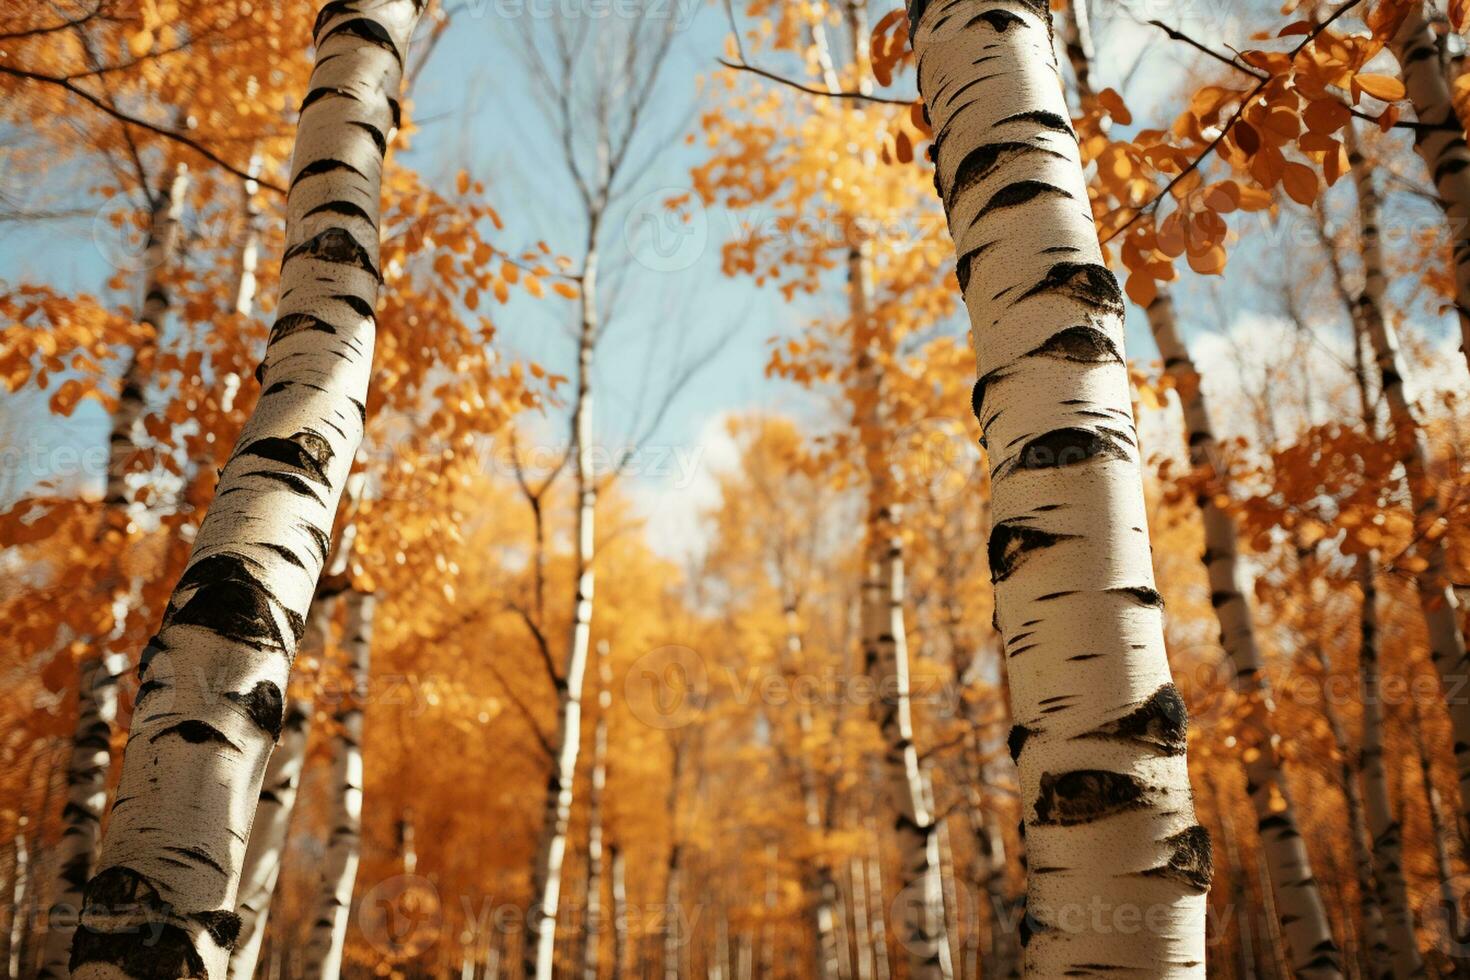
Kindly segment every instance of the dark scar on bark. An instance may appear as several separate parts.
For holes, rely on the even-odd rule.
[[[225,692],[224,697],[242,708],[255,725],[271,736],[273,742],[279,740],[284,724],[284,701],[279,687],[271,681],[263,680],[258,682],[247,692]]]
[[[1132,775],[1105,770],[1076,770],[1059,774],[1042,773],[1039,792],[1035,804],[1036,824],[1043,825],[1067,826],[1088,823],[1144,806],[1145,786]]]
[[[1186,705],[1176,687],[1170,683],[1162,686],[1141,705],[1126,715],[1086,733],[1081,737],[1129,742],[1147,747],[1166,756],[1179,756],[1186,751],[1188,724]]]
[[[1203,826],[1195,825],[1167,838],[1164,842],[1171,850],[1170,858],[1164,865],[1141,872],[1144,876],[1166,878],[1183,884],[1192,894],[1203,894],[1208,891],[1213,875],[1211,836]]]
[[[1073,539],[1076,535],[1054,534],[1011,522],[1003,522],[993,528],[987,548],[993,582],[999,582],[1009,577],[1036,552],[1050,547],[1062,541]]]

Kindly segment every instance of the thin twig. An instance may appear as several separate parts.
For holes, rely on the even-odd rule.
[[[0,73],[56,86],[86,101],[113,118],[127,125],[133,125],[175,142],[192,150],[229,173],[245,181],[254,180],[261,186],[284,196],[287,192],[285,188],[250,174],[226,161],[200,143],[185,135],[124,112],[110,105],[105,101],[73,84],[68,79],[1,65]]]
[[[828,98],[849,99],[880,104],[912,106],[916,100],[881,97],[857,91],[832,91],[807,85],[750,64],[733,62],[723,58],[716,58],[719,63],[728,68],[753,73],[805,93]]]
[[[1232,131],[1245,112],[1274,76],[1269,75],[1260,79],[1257,84],[1246,96],[1226,123],[1199,155],[1147,202],[1137,208],[1129,219],[1102,240],[1104,245],[1131,227],[1145,213],[1156,207],[1179,184],[1198,169]],[[1290,53],[1290,63],[1294,63],[1299,54],[1319,37],[1332,23],[1362,2],[1362,0],[1349,0],[1310,32]]]

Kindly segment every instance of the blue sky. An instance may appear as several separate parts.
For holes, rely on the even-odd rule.
[[[768,338],[793,332],[811,317],[843,301],[840,278],[822,295],[788,304],[777,291],[724,277],[719,270],[720,243],[755,216],[714,209],[695,216],[691,236],[664,250],[651,247],[658,202],[689,187],[689,169],[702,159],[702,145],[683,142],[706,98],[695,80],[714,71],[729,28],[722,7],[697,0],[654,0],[679,27],[634,158],[648,160],[630,183],[626,202],[611,213],[603,240],[605,277],[621,284],[616,313],[597,367],[599,438],[615,447],[626,441],[640,393],[656,390],[682,352],[692,353],[729,334],[719,354],[676,399],[649,444],[664,455],[629,483],[651,521],[651,533],[666,542],[690,534],[697,509],[713,503],[713,473],[730,455],[718,432],[728,413],[760,409],[818,416],[821,405],[789,384],[763,378]],[[461,167],[484,182],[507,227],[497,242],[517,248],[544,238],[556,252],[575,253],[583,234],[572,190],[535,92],[518,58],[520,18],[541,18],[558,9],[613,26],[625,0],[449,0],[454,19],[413,91],[414,115],[422,124],[402,158],[430,180],[449,187]],[[83,215],[40,225],[0,222],[0,283],[30,281],[106,295],[104,283],[113,270],[96,242],[95,203],[78,193],[87,176],[66,167],[21,181],[0,176],[0,190],[35,207],[77,207]],[[1097,83],[1123,89],[1139,125],[1166,126],[1176,111],[1190,55],[1115,5],[1106,3],[1095,17],[1098,51]],[[492,312],[507,350],[567,374],[574,362],[570,302],[517,300]],[[1193,339],[1244,321],[1268,343],[1281,326],[1248,280],[1233,274],[1224,293],[1186,273],[1181,294],[1202,311],[1185,328]],[[0,395],[0,437],[19,427],[29,442],[42,446],[105,444],[105,418],[91,402],[67,421],[47,418],[35,398]],[[1208,41],[1247,43],[1249,30],[1223,5],[1184,0],[1136,4]],[[1231,268],[1280,265],[1282,244],[1246,237]],[[1156,356],[1142,314],[1131,310],[1128,353],[1140,361]],[[674,464],[675,448],[696,461],[692,469]],[[1437,335],[1448,332],[1448,322],[1423,326]]]

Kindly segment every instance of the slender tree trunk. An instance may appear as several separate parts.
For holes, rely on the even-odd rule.
[[[350,686],[333,713],[337,731],[333,745],[331,776],[333,792],[329,824],[332,829],[327,841],[317,912],[307,944],[305,974],[308,980],[337,980],[340,973],[355,880],[360,859],[363,788],[362,740],[364,723],[363,710],[367,698],[375,600],[372,594],[353,590],[345,598],[344,642]]]
[[[31,858],[26,831],[27,818],[21,816],[20,825],[13,842],[13,872],[11,892],[11,918],[7,935],[7,951],[6,966],[8,980],[20,980],[21,951],[27,923],[27,917],[24,911],[31,889]]]
[[[63,831],[57,854],[59,874],[56,894],[48,915],[48,927],[39,977],[43,980],[63,980],[69,975],[68,962],[71,942],[80,914],[83,889],[91,872],[100,836],[101,819],[105,809],[112,724],[116,717],[118,701],[116,669],[109,657],[90,657],[81,663],[78,681],[78,722],[72,742],[70,763],[67,772],[67,800],[63,813]]]
[[[1170,679],[1152,567],[1123,342],[1124,303],[1116,280],[1103,264],[1052,47],[1048,6],[1040,0],[912,0],[908,9],[920,87],[935,132],[936,182],[956,245],[958,278],[970,313],[979,379],[973,401],[990,459],[994,521],[989,548],[999,630],[1005,642],[1014,718],[1010,747],[1019,767],[1029,863],[1028,914],[1022,935],[1028,976],[1054,977],[1100,965],[1160,977],[1204,976],[1206,894],[1211,872],[1208,833],[1195,822],[1185,756],[1186,708]],[[1073,912],[1098,905],[1157,911],[1137,930],[1122,931]],[[1327,976],[1337,975],[1331,949],[1322,952]]]
[[[670,785],[666,803],[666,814],[670,828],[671,842],[666,868],[662,939],[662,970],[665,980],[680,980],[680,955],[682,947],[690,938],[679,933],[683,865],[683,847],[679,829],[679,809],[680,787],[686,762],[687,743],[685,735],[673,740],[673,761]]]
[[[295,800],[304,768],[314,707],[310,699],[289,704],[282,734],[271,755],[256,806],[239,885],[236,911],[241,921],[240,932],[229,960],[228,980],[250,980],[255,971],[264,935],[269,907],[279,875]],[[300,650],[319,654],[327,648],[335,607],[349,583],[348,568],[356,536],[355,521],[342,524],[310,606]],[[343,498],[344,510],[350,510],[362,492],[366,476],[360,471],[349,476]]]
[[[762,935],[759,976],[775,976],[776,960],[776,937],[775,912],[778,904],[777,845],[772,841],[765,846],[766,869],[764,904],[765,920],[762,929]]]
[[[902,939],[913,980],[947,980],[954,975],[945,927],[937,825],[926,799],[912,728],[908,655],[903,610],[904,583],[902,539],[895,534],[878,560],[870,565],[864,621],[865,664],[875,687],[874,709],[884,745],[883,769],[892,805],[896,811],[895,832],[898,844],[901,875],[899,883],[903,928]],[[879,526],[894,527],[899,523],[884,515]]]
[[[815,932],[816,975],[821,980],[831,980],[839,976],[838,942],[836,936],[835,882],[831,868],[823,858],[814,858],[807,874],[807,887]],[[799,736],[798,743],[788,757],[794,763],[803,806],[804,825],[814,844],[826,834],[819,791],[808,748],[814,729],[811,707],[806,698],[797,698],[795,703]],[[803,668],[804,656],[799,611],[794,601],[788,600],[784,608],[785,637],[783,671],[789,676],[797,676]]]
[[[1451,829],[1445,826],[1442,814],[1442,800],[1433,780],[1431,759],[1418,706],[1416,702],[1414,733],[1419,766],[1433,843],[1436,871],[1440,894],[1439,898],[1441,914],[1445,916],[1445,926],[1454,942],[1463,948],[1465,937],[1460,929],[1463,916],[1461,906],[1462,892],[1457,888],[1450,853]],[[1456,968],[1452,975],[1461,977],[1465,973],[1463,957],[1455,957]]]
[[[567,835],[573,800],[576,765],[581,739],[581,700],[590,644],[594,582],[595,515],[598,488],[594,469],[592,368],[597,329],[598,220],[590,220],[580,293],[580,321],[577,392],[574,405],[573,434],[576,449],[575,486],[577,501],[576,540],[576,591],[564,673],[558,680],[559,707],[557,753],[548,789],[541,838],[533,880],[533,903],[528,919],[525,967],[527,980],[551,980],[554,955],[556,921]]]
[[[1368,823],[1373,842],[1372,850],[1394,976],[1399,979],[1423,975],[1403,866],[1402,827],[1392,811],[1384,757],[1384,716],[1378,657],[1376,604],[1377,595],[1373,557],[1369,554],[1358,557],[1357,567],[1362,596],[1360,621],[1361,633],[1359,652],[1360,692],[1363,708],[1361,763],[1364,781]]]
[[[615,844],[609,847],[611,881],[613,932],[614,937],[613,948],[614,955],[611,980],[622,980],[629,961],[629,939],[627,915],[627,897],[624,873],[624,860],[620,848]]]
[[[867,827],[870,847],[867,857],[867,875],[870,898],[874,956],[874,971],[876,980],[889,980],[892,972],[887,945],[887,933],[885,895],[882,879],[880,844],[873,821],[869,819]]]
[[[189,564],[139,665],[141,684],[118,792],[102,849],[99,874],[89,882],[70,964],[78,980],[222,977],[240,924],[234,909],[248,830],[270,750],[284,723],[283,691],[326,551],[335,510],[362,432],[374,331],[373,310],[381,280],[377,266],[382,155],[396,123],[398,89],[407,43],[421,10],[420,0],[335,0],[322,9],[315,31],[317,62],[301,114],[287,205],[286,243],[278,313],[260,373],[262,395],[220,479],[217,494],[196,537]]]
[[[1373,978],[1395,977],[1388,935],[1386,931],[1373,855],[1373,839],[1370,832],[1360,782],[1363,763],[1362,752],[1353,750],[1348,734],[1329,697],[1323,697],[1322,707],[1340,761],[1339,772],[1348,813],[1354,870],[1359,892],[1359,928],[1370,973]],[[1314,648],[1324,680],[1331,677],[1331,666],[1320,644]],[[1381,704],[1371,704],[1365,697],[1363,707],[1366,730],[1368,713],[1378,711],[1381,726]],[[1360,560],[1360,576],[1364,562]],[[1371,563],[1366,572],[1371,575]]]
[[[1415,408],[1403,388],[1407,367],[1400,352],[1395,329],[1388,318],[1386,301],[1387,281],[1379,231],[1379,199],[1371,174],[1354,141],[1349,143],[1349,154],[1357,190],[1365,279],[1357,307],[1361,325],[1370,340],[1399,455],[1414,509],[1419,538],[1416,550],[1423,566],[1415,574],[1415,585],[1428,633],[1431,659],[1441,679],[1454,734],[1456,762],[1460,790],[1459,821],[1463,840],[1470,810],[1470,700],[1464,691],[1470,674],[1464,637],[1458,619],[1458,604],[1450,582],[1444,536],[1429,533],[1444,518],[1430,471],[1430,449]]]
[[[1426,4],[1414,2],[1408,6],[1407,15],[1389,46],[1399,64],[1407,94],[1419,122],[1442,128],[1415,129],[1415,147],[1427,169],[1437,192],[1436,198],[1446,217],[1453,244],[1454,302],[1461,330],[1463,352],[1470,363],[1470,151],[1463,126],[1456,113],[1449,84],[1439,57],[1438,38],[1426,15]]]
[[[110,735],[117,708],[116,664],[101,652],[80,662],[78,670],[79,714],[68,775],[68,801],[64,811],[57,895],[50,911],[40,976],[49,980],[68,978],[70,949],[81,911],[83,889],[91,875],[97,854],[111,758]],[[178,245],[180,223],[188,180],[187,169],[180,163],[155,197],[144,259],[146,274],[140,319],[149,329],[144,342],[133,352],[123,375],[117,410],[113,413],[109,443],[109,459],[102,502],[103,523],[98,533],[100,547],[108,534],[126,535],[129,498],[126,479],[137,450],[132,435],[146,407],[144,387],[151,370],[158,339],[171,304],[166,280]],[[115,574],[110,577],[108,599],[115,604],[124,587]]]
[[[867,888],[864,861],[861,856],[855,854],[849,860],[849,891],[852,907],[855,959],[855,975],[858,980],[873,980],[874,972],[872,950],[872,937],[868,908],[869,896]]]
[[[608,714],[611,706],[609,650],[607,641],[603,640],[597,645],[598,663],[598,686],[597,701],[599,713],[594,733],[594,751],[588,807],[588,858],[587,897],[583,941],[583,980],[597,980],[603,915],[602,898],[603,850],[602,802],[607,780]]]
[[[1191,465],[1210,482],[1201,486],[1196,498],[1204,529],[1205,551],[1203,555],[1222,644],[1233,673],[1232,687],[1246,707],[1236,726],[1252,801],[1276,896],[1283,933],[1290,944],[1293,970],[1323,977],[1342,976],[1341,958],[1298,823],[1281,759],[1274,719],[1274,702],[1256,638],[1251,606],[1242,586],[1238,534],[1233,516],[1217,502],[1230,492],[1228,478],[1217,466],[1221,454],[1198,372],[1179,334],[1172,297],[1162,291],[1147,310],[1150,327],[1181,402]]]

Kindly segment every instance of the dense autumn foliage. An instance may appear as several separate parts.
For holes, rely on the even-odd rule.
[[[382,178],[376,341],[362,447],[324,554],[318,644],[303,639],[285,699],[310,716],[301,778],[254,976],[336,978],[308,955],[344,791],[331,778],[360,708],[361,832],[339,973],[354,977],[523,976],[532,894],[544,892],[546,782],[565,753],[567,703],[581,708],[555,926],[556,977],[915,977],[906,925],[920,904],[895,827],[892,738],[875,723],[887,682],[864,660],[874,541],[895,541],[912,754],[938,854],[947,977],[1018,976],[1028,866],[1008,666],[992,585],[991,488],[969,324],[935,166],[935,132],[916,88],[908,11],[861,1],[754,0],[681,10],[688,23],[634,37],[623,76],[576,12],[429,1],[415,30]],[[1470,574],[1470,390],[1461,353],[1470,202],[1449,199],[1470,150],[1426,168],[1425,145],[1463,135],[1470,99],[1463,0],[1257,4],[1092,4],[1092,33],[1071,0],[1052,0],[1056,45],[1076,136],[1099,242],[1129,306],[1128,367],[1169,668],[1189,713],[1188,762],[1198,819],[1214,841],[1205,938],[1208,976],[1288,977],[1295,967],[1246,766],[1268,756],[1286,773],[1266,808],[1295,815],[1341,967],[1322,976],[1400,977],[1376,941],[1399,874],[1411,950],[1428,976],[1470,976],[1470,833],[1451,710],[1470,696],[1465,663],[1439,664],[1433,613],[1452,610],[1462,655]],[[62,0],[5,4],[0,27],[0,524],[0,970],[13,980],[40,976],[58,895],[86,666],[102,658],[120,693],[100,746],[111,797],[140,688],[139,655],[159,630],[232,450],[262,393],[256,366],[276,336],[293,149],[306,104],[319,11],[279,0]],[[499,156],[477,161],[414,108],[418,85],[465,99],[477,33],[527,37],[559,16],[577,25],[513,83],[526,117],[485,119]],[[1227,652],[1202,513],[1231,521],[1265,690],[1242,687]],[[712,299],[673,315],[657,295],[695,277],[637,250],[639,218],[666,232],[696,219],[706,231]],[[656,349],[717,339],[732,295],[773,313],[663,390],[626,377]],[[1432,123],[1394,53],[1403,25],[1425,19],[1449,103]],[[597,395],[592,594],[584,594],[576,423]],[[591,154],[570,146],[578,114],[661,131],[622,184],[623,137],[594,134]],[[572,98],[552,82],[581,58],[620,81]],[[355,665],[352,598],[377,600],[366,674]],[[27,253],[53,234],[84,240],[85,258],[48,268]],[[1141,329],[1169,301],[1192,362]],[[1375,832],[1369,756],[1383,759],[1392,835]],[[691,57],[657,57],[645,91],[630,66],[649,36]],[[607,367],[540,339],[576,322]],[[591,603],[591,661],[567,668],[581,602]],[[493,172],[498,160],[518,154],[533,177],[524,187]],[[566,148],[564,161],[534,159],[530,138]],[[1213,413],[1206,439],[1193,413],[1203,391]],[[694,112],[659,102],[698,86]],[[1374,332],[1375,314],[1397,340],[1391,358]],[[662,17],[637,4],[616,18]]]

